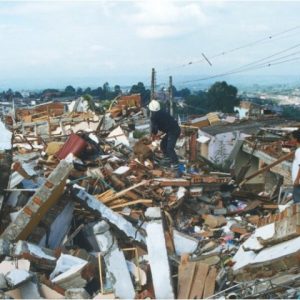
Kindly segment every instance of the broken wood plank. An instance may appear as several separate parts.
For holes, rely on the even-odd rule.
[[[142,203],[143,204],[152,204],[153,201],[149,199],[140,199],[138,200],[132,201],[124,203],[125,204],[120,204],[112,206],[109,207],[112,209],[120,208],[122,207],[131,206],[133,205]]]
[[[207,298],[213,295],[215,290],[215,283],[217,274],[217,270],[215,267],[211,267],[211,269],[210,269],[207,277],[206,277],[204,290],[203,294],[203,298]]]
[[[106,191],[101,194],[97,195],[96,194],[96,198],[102,200],[113,195],[115,193],[113,189],[110,189]]]
[[[143,180],[143,181],[132,186],[117,193],[108,199],[106,203],[107,203],[116,199],[120,197],[121,196],[125,195],[127,192],[132,190],[136,188],[144,185],[148,183],[148,181],[147,180]]]
[[[264,204],[261,206],[265,209],[268,209],[273,210],[278,209],[278,205],[276,204]]]
[[[208,273],[209,267],[209,265],[201,263],[197,263],[196,268],[195,278],[192,285],[191,291],[189,297],[191,299],[201,299],[202,297],[205,285],[205,281]]]
[[[135,192],[131,191],[127,191],[125,194],[125,196],[131,199],[132,200],[138,200],[139,197]]]
[[[196,267],[197,262],[189,262],[188,259],[189,255],[182,255],[181,260],[181,264],[179,265],[178,274],[178,299],[188,299],[191,291],[192,286],[194,279]]]
[[[159,183],[159,185],[163,187],[168,186],[181,186],[186,187],[191,185],[191,182],[188,180],[183,179],[179,179],[161,178],[156,178],[158,179],[154,179],[154,181]]]

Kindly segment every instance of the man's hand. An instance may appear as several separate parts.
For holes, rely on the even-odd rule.
[[[152,141],[158,140],[159,138],[159,136],[154,134],[152,134],[151,137]]]

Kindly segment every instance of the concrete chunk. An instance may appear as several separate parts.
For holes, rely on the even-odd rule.
[[[197,249],[199,242],[198,240],[188,235],[182,233],[176,230],[173,230],[173,237],[176,254],[180,256],[183,254],[190,254],[194,252]]]
[[[112,224],[118,227],[122,231],[129,237],[139,242],[145,242],[145,238],[141,235],[133,225],[120,215],[109,208],[100,201],[94,197],[83,190],[77,189],[73,189],[74,192],[77,198],[80,202],[85,204],[90,210],[99,212],[102,217],[106,219]]]
[[[146,216],[150,217],[151,216],[156,217],[148,223],[146,228],[147,234],[146,242],[147,241],[148,254],[152,276],[154,289],[156,298],[169,299],[174,299],[174,294],[170,269],[166,247],[166,243],[163,229],[162,220],[157,218],[160,214],[161,216],[160,208],[152,209],[148,208],[146,212]]]
[[[81,288],[75,288],[71,289],[68,289],[65,293],[65,299],[90,299],[91,297],[85,289]]]
[[[0,290],[7,289],[8,286],[4,275],[3,273],[0,273]]]
[[[20,269],[15,269],[11,271],[5,276],[7,282],[9,286],[14,287],[30,279],[32,276],[28,271]]]
[[[58,260],[57,259],[57,264],[54,270],[50,275],[50,278],[52,282],[57,284],[65,289],[74,288],[83,288],[86,284],[86,280],[82,278],[81,273],[83,269],[88,263],[87,261],[74,256],[62,254]]]
[[[115,238],[110,231],[110,228],[107,222],[102,221],[93,226],[95,236],[100,250],[105,253],[104,260],[113,284],[114,290],[116,297],[123,299],[135,299],[135,292],[125,258],[123,251],[119,250],[118,244]]]
[[[9,256],[12,250],[12,245],[9,241],[4,239],[0,239],[0,256]]]

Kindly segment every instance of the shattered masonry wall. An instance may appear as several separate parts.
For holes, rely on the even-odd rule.
[[[6,239],[10,241],[16,241],[20,239],[25,240],[32,231],[38,224],[43,217],[49,209],[51,207],[57,202],[59,198],[62,194],[64,190],[66,180],[69,174],[73,167],[73,164],[66,161],[62,160],[47,179],[44,185],[40,187],[23,208],[17,217],[15,221],[10,224],[2,234],[0,238]]]

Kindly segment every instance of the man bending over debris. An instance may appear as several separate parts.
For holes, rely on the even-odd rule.
[[[162,131],[165,135],[162,139],[160,145],[161,150],[164,154],[164,158],[161,163],[166,166],[169,166],[171,163],[171,167],[176,168],[178,167],[178,158],[176,153],[174,149],[177,141],[180,135],[180,128],[177,121],[168,113],[160,108],[160,103],[156,100],[152,100],[148,106],[151,112],[151,128],[152,140],[156,140],[158,131]]]
[[[297,145],[297,149],[295,152],[294,160],[292,166],[292,178],[294,187],[293,190],[293,196],[295,204],[300,202],[300,130],[297,130],[293,132],[292,133],[293,138],[296,140]]]

